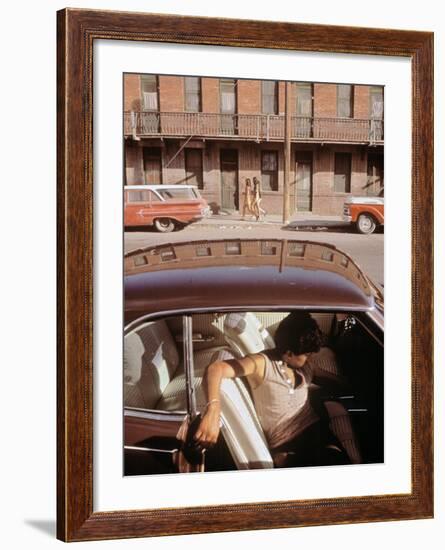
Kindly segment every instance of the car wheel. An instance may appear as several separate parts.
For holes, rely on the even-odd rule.
[[[154,221],[154,225],[155,229],[159,232],[163,232],[164,233],[173,231],[175,227],[175,223],[171,219],[167,218],[159,218]]]
[[[361,214],[358,218],[356,226],[358,231],[363,234],[369,234],[373,233],[376,227],[376,223],[372,216],[371,216],[367,214]]]

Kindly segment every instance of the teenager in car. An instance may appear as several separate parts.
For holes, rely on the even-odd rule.
[[[216,443],[220,429],[220,389],[222,378],[246,377],[250,387],[255,407],[276,467],[328,465],[350,463],[347,455],[340,443],[329,428],[327,418],[311,405],[309,388],[314,375],[308,359],[311,354],[319,351],[322,343],[322,334],[315,320],[307,312],[299,311],[290,314],[280,323],[275,334],[275,348],[241,358],[214,362],[207,367],[204,380],[208,401],[200,423],[194,437],[197,445],[205,449]]]

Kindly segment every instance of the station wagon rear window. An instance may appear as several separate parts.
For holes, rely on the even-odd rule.
[[[152,191],[148,190],[133,190],[128,192],[128,202],[133,203],[137,202],[160,201],[159,197],[156,196]]]
[[[170,189],[158,189],[158,193],[160,194],[162,198],[166,200],[191,199],[195,199],[199,198],[199,197],[195,189],[191,188],[182,188],[174,189],[168,188]]]

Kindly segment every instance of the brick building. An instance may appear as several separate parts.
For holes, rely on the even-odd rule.
[[[281,214],[283,207],[285,114],[285,82],[278,81],[126,74],[124,80],[125,184],[159,183],[186,183],[197,185],[215,212],[222,210],[233,212],[241,209],[245,178],[259,177],[262,187],[263,205],[268,213]],[[375,195],[383,185],[383,87],[377,86],[293,82],[290,86],[291,153],[289,190],[291,212],[312,212],[316,214],[341,215],[344,200],[348,195]]]

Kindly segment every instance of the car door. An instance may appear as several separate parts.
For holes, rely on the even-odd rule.
[[[201,454],[195,449],[190,435],[199,419],[197,412],[192,381],[193,375],[192,333],[190,316],[184,315],[182,319],[182,334],[179,340],[179,350],[175,349],[176,344],[170,332],[166,321],[162,319],[143,323],[125,334],[124,345],[124,468],[125,475],[139,475],[193,471],[201,468]],[[170,401],[166,403],[166,394]]]
[[[167,413],[160,411],[148,410],[125,407],[124,412],[125,437],[124,442],[125,459],[124,464],[125,475],[136,475],[170,473],[180,471],[181,435],[186,434],[188,423],[188,416],[186,412],[180,413]]]
[[[136,190],[126,190],[125,211],[124,216],[125,222],[125,226],[130,226],[151,225],[154,219],[160,215],[166,210],[161,206],[166,205],[159,195],[151,190],[146,189]]]

